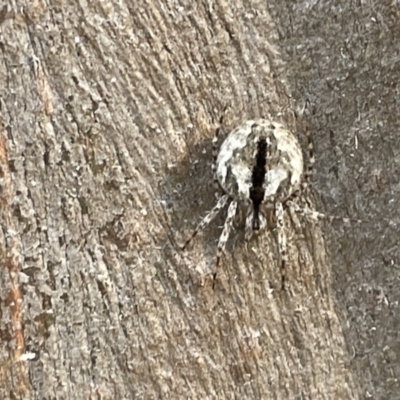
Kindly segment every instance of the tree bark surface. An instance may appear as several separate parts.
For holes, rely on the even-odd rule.
[[[0,399],[321,399],[398,398],[399,346],[396,335],[398,276],[388,280],[396,267],[399,253],[396,240],[399,148],[397,115],[399,50],[395,48],[399,16],[396,4],[340,2],[306,2],[241,0],[198,1],[46,2],[39,0],[5,5],[0,13],[0,110],[1,114],[0,179]],[[199,221],[215,204],[211,167],[211,141],[222,117],[225,132],[248,119],[269,116],[296,132],[305,148],[304,125],[310,123],[315,134],[317,164],[315,177],[318,211],[368,220],[363,227],[340,223],[328,228],[329,253],[319,223],[286,211],[285,219],[289,258],[285,272],[287,285],[282,292],[280,258],[273,224],[261,235],[246,243],[239,217],[213,284],[216,248],[226,210],[182,252],[180,248]],[[294,113],[309,98],[316,112],[306,121]],[[313,204],[313,195],[303,195],[300,200]]]

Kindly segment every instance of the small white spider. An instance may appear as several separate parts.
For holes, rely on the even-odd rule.
[[[226,245],[236,212],[238,204],[246,204],[248,209],[246,218],[245,239],[250,239],[254,231],[259,231],[265,228],[267,224],[265,214],[268,209],[273,210],[276,219],[278,244],[281,257],[282,269],[282,288],[284,288],[284,270],[287,257],[287,249],[283,215],[284,206],[290,206],[297,212],[305,214],[311,214],[315,217],[325,217],[321,214],[307,209],[302,209],[291,200],[296,197],[305,184],[311,173],[314,161],[312,141],[308,129],[309,166],[305,173],[301,147],[296,137],[279,123],[264,119],[250,120],[233,130],[225,139],[217,153],[218,130],[213,141],[214,149],[214,161],[213,166],[214,178],[225,192],[215,206],[198,225],[183,247],[184,250],[198,232],[203,229],[215,218],[219,211],[229,203],[227,217],[218,244],[216,263],[217,267]]]

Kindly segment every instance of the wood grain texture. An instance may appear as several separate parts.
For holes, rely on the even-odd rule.
[[[398,399],[400,391],[399,335],[400,325],[399,299],[400,295],[399,272],[400,248],[398,238],[400,215],[398,204],[400,193],[400,145],[399,94],[400,71],[398,67],[400,27],[400,10],[398,1],[372,1],[350,2],[341,0],[333,2],[291,2],[269,1],[269,10],[278,30],[282,58],[285,63],[294,98],[308,97],[315,106],[315,114],[312,119],[313,133],[317,156],[313,180],[318,209],[329,214],[356,217],[364,221],[361,225],[345,228],[339,224],[326,225],[324,231],[332,265],[332,285],[336,306],[351,357],[351,368],[360,386],[361,399]]]
[[[304,121],[296,121],[286,66],[279,52],[277,32],[264,0],[182,3],[177,1],[57,2],[51,5],[39,0],[28,3],[16,3],[3,9],[0,30],[1,54],[0,75],[2,138],[0,145],[1,181],[1,242],[0,397],[28,399],[186,399],[358,399],[359,389],[345,341],[332,288],[331,266],[319,226],[306,220],[286,214],[289,257],[286,293],[279,290],[281,277],[275,232],[271,230],[247,244],[239,227],[220,266],[216,288],[209,285],[222,218],[197,238],[183,254],[179,248],[199,220],[214,204],[211,168],[211,141],[222,112],[226,131],[248,119],[269,115],[301,135]]]

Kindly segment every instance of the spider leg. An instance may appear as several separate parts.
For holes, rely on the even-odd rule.
[[[313,167],[315,162],[314,153],[314,149],[311,130],[307,122],[306,121],[305,131],[305,135],[307,139],[308,143],[307,147],[308,151],[308,164],[304,177],[303,181],[309,181],[310,176],[312,175]],[[305,103],[302,110],[301,109],[300,115],[308,117],[311,115],[311,109],[310,111],[311,105],[309,99],[306,99]]]
[[[282,274],[281,289],[284,290],[285,288],[286,273],[287,253],[287,248],[286,237],[284,229],[283,207],[282,203],[278,201],[275,206],[275,215],[277,223],[278,242],[279,250],[281,257],[281,276]]]
[[[301,232],[302,227],[297,214],[293,207],[290,206],[286,206],[286,208],[284,207],[285,210],[288,210],[290,217],[290,218],[294,225],[295,230],[297,233]]]
[[[217,182],[217,178],[216,173],[217,167],[218,147],[218,140],[220,129],[218,127],[213,138],[212,143],[212,155],[213,159],[212,164],[212,170],[214,182],[215,183]]]
[[[336,216],[332,216],[326,215],[310,209],[307,207],[302,208],[297,204],[292,201],[288,201],[287,206],[291,208],[297,213],[301,215],[309,216],[313,219],[318,221],[319,220],[327,220],[330,222],[335,221],[333,220],[338,220],[342,221],[346,223],[352,222],[356,223],[360,223],[363,221],[359,220],[353,220],[349,218]]]
[[[234,199],[229,206],[227,216],[222,233],[221,234],[218,244],[216,262],[216,268],[217,268],[221,257],[225,249],[227,241],[228,241],[230,231],[232,227],[237,208],[237,203]],[[215,281],[217,273],[216,271],[213,276],[213,280]]]
[[[301,215],[308,216],[310,216],[312,219],[317,220],[327,219],[331,221],[336,217],[330,217],[326,216],[323,214],[308,208],[303,208],[294,202],[289,200],[286,204],[286,205],[292,209],[297,213]]]
[[[253,224],[254,212],[253,207],[250,203],[249,205],[246,218],[245,229],[245,240],[248,241],[252,237],[253,231]]]
[[[306,168],[299,186],[294,192],[283,201],[284,205],[288,202],[297,198],[300,194],[301,190],[305,191],[310,185],[310,181],[313,173],[314,163],[315,165],[314,147],[312,137],[312,133],[310,128],[308,124],[306,123],[305,131],[305,135],[307,139],[308,161]],[[306,112],[310,105],[308,99],[303,109],[302,114]]]
[[[308,143],[307,147],[308,151],[308,163],[307,168],[303,176],[303,181],[301,187],[305,190],[309,184],[311,177],[313,173],[313,168],[315,163],[314,150],[311,131],[308,125],[307,124],[305,134],[307,138]]]
[[[197,234],[197,233],[205,228],[216,216],[221,209],[228,203],[230,197],[227,193],[220,198],[218,202],[214,207],[203,219],[198,225],[195,229],[191,236],[185,243],[182,248],[182,250],[186,250],[185,249],[192,240]]]

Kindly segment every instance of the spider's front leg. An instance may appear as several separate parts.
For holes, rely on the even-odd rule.
[[[284,290],[285,288],[286,271],[287,255],[287,248],[286,237],[284,227],[283,206],[281,202],[277,201],[275,205],[275,214],[277,226],[277,232],[279,252],[281,257],[281,274],[282,278],[281,285],[281,289]]]
[[[353,219],[345,217],[328,215],[313,210],[307,207],[301,207],[292,201],[288,201],[287,206],[300,215],[308,216],[315,221],[319,221],[326,220],[330,222],[337,220],[338,221],[342,221],[345,223],[350,223],[350,222],[359,224],[363,221],[359,219]]]
[[[198,225],[193,232],[191,236],[185,243],[182,247],[182,251],[184,250],[197,234],[198,232],[202,230],[208,225],[209,225],[216,216],[221,209],[228,203],[230,197],[227,193],[220,198],[218,202],[214,207],[203,219]]]
[[[229,206],[226,221],[225,221],[223,230],[219,239],[217,251],[216,264],[216,270],[218,266],[220,259],[222,255],[225,250],[226,246],[233,223],[234,218],[236,214],[237,207],[237,203],[234,199]],[[217,270],[213,275],[213,280],[215,281],[217,273]]]

